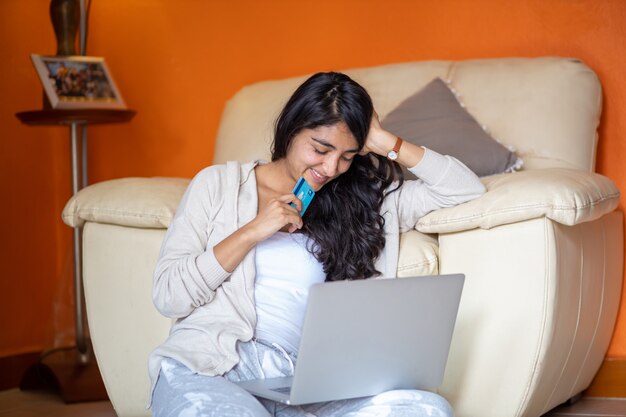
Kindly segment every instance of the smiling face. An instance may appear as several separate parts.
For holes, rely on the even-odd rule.
[[[319,191],[323,186],[348,170],[354,157],[359,151],[359,145],[347,126],[343,121],[329,126],[322,126],[312,129],[303,129],[293,139],[284,161],[288,174],[295,183],[301,175],[315,191]]]

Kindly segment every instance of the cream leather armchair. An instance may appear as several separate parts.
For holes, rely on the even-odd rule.
[[[421,219],[416,230],[402,235],[398,276],[459,272],[466,273],[466,281],[444,383],[440,391],[454,406],[458,417],[537,417],[587,388],[602,362],[614,327],[622,281],[623,259],[622,213],[615,211],[620,193],[609,179],[593,172],[602,92],[597,77],[586,65],[574,59],[543,58],[539,59],[501,59],[454,62],[419,62],[345,71],[368,89],[382,118],[399,103],[437,76],[449,80],[462,95],[467,109],[503,143],[514,147],[524,161],[523,171],[482,178],[489,191],[477,200],[452,208],[435,211]],[[83,227],[84,273],[87,312],[95,354],[110,397],[119,416],[144,416],[148,393],[147,361],[148,353],[168,335],[169,320],[159,315],[151,303],[152,275],[162,239],[188,180],[168,178],[128,178],[91,185],[69,201],[63,215],[67,225]],[[227,103],[217,140],[214,163],[268,157],[272,122],[287,97],[306,77],[260,83],[246,87]]]

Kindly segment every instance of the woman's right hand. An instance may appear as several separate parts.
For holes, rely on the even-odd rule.
[[[302,227],[303,223],[299,213],[302,207],[301,201],[293,194],[287,194],[271,199],[265,206],[261,207],[255,218],[213,247],[214,254],[221,266],[228,272],[232,272],[241,262],[251,249],[258,243],[268,238],[278,231],[287,226],[290,233]],[[295,208],[288,204],[294,202]]]
[[[291,233],[303,227],[303,221],[299,214],[302,207],[301,201],[293,194],[286,194],[272,199],[265,206],[260,208],[256,217],[244,227],[248,229],[248,232],[253,233],[254,239],[257,242],[263,241],[278,231],[287,226],[287,231]],[[290,203],[294,203],[295,207],[291,206]]]

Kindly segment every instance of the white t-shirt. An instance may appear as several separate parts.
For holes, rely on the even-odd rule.
[[[314,284],[324,282],[326,277],[322,265],[307,249],[308,237],[300,233],[278,232],[266,240],[257,244],[255,258],[256,262],[255,305],[257,317],[257,323],[255,331],[255,337],[269,342],[276,343],[288,352],[296,355],[299,344],[309,289]]]

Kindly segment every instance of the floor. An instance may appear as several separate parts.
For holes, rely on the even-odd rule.
[[[117,417],[110,402],[106,401],[81,403],[66,405],[57,394],[40,391],[21,391],[18,389],[10,389],[12,390],[0,391],[0,417],[91,417]]]
[[[607,399],[594,397],[586,397],[571,405],[565,405],[558,407],[542,417],[563,417],[567,416],[590,417],[626,417],[626,398]]]
[[[33,391],[21,391],[17,389],[0,391],[0,417],[108,417],[117,417],[110,403],[106,401],[82,403],[67,405],[56,395],[50,393]],[[564,417],[568,416],[587,417],[626,417],[626,399],[603,399],[602,398],[584,398],[575,404],[567,406],[562,406],[541,417]]]

